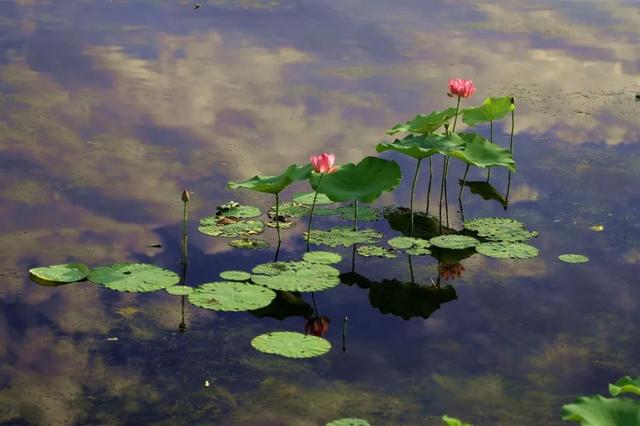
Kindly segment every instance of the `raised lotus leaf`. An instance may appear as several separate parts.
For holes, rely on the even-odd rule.
[[[335,420],[328,423],[327,422],[325,426],[370,426],[370,423],[366,420],[358,418],[343,418],[341,419]]]
[[[230,202],[220,205],[216,208],[218,216],[222,215],[230,217],[245,218],[252,218],[257,217],[261,215],[261,211],[258,207],[242,205],[234,201],[230,201]]]
[[[640,402],[627,398],[615,398],[609,399],[598,395],[589,397],[579,397],[575,403],[564,405],[562,412],[562,419],[566,420],[579,422],[583,426],[627,426],[640,425]]]
[[[376,221],[382,217],[382,211],[379,209],[370,207],[365,205],[366,206],[358,206],[357,217],[358,221]],[[355,219],[355,211],[353,205],[346,206],[340,207],[335,210],[343,219],[351,221]]]
[[[537,237],[538,233],[534,231],[533,232],[526,230],[524,224],[516,220],[509,218],[486,217],[467,220],[464,223],[465,228],[475,232],[481,237],[491,241],[520,242],[532,238]]]
[[[430,241],[424,239],[401,236],[390,239],[387,242],[390,246],[400,250],[403,250],[407,253],[411,255],[418,255],[418,256],[431,254],[429,248],[431,245]]]
[[[507,96],[505,97],[489,97],[479,106],[475,107],[465,108],[462,113],[463,114],[462,121],[469,126],[477,125],[476,124],[499,120],[515,109],[515,104],[511,102],[511,97]]]
[[[259,265],[253,268],[252,282],[276,290],[305,292],[325,290],[336,286],[340,283],[339,272],[336,268],[325,264],[306,262],[308,261],[291,261],[287,262],[275,262]]]
[[[470,423],[467,423],[460,420],[456,418],[445,415],[443,415],[442,419],[446,424],[448,426],[474,426]]]
[[[559,256],[558,255],[559,261],[560,260],[567,263],[587,263],[590,259],[586,256],[578,254],[563,254]]]
[[[273,176],[261,176],[257,175],[247,180],[239,182],[229,182],[228,184],[229,188],[234,189],[243,188],[265,193],[275,194],[279,193],[293,182],[307,179],[310,176],[312,168],[311,164],[301,165],[291,165],[281,175]]]
[[[392,143],[379,143],[376,147],[377,152],[382,152],[390,150],[396,151],[416,159],[423,159],[436,154],[449,155],[449,153],[458,150],[462,150],[464,146],[464,141],[456,134],[447,135],[443,134],[428,134],[426,135],[409,135],[402,139],[397,139]]]
[[[356,251],[358,255],[366,257],[394,258],[396,257],[395,252],[391,249],[379,246],[373,245],[362,245],[357,247]]]
[[[475,248],[477,252],[490,257],[506,259],[508,258],[517,259],[523,259],[535,257],[539,254],[539,250],[535,247],[528,244],[517,242],[492,242],[488,243],[483,243],[476,246]]]
[[[640,377],[634,379],[629,376],[625,376],[613,384],[609,384],[609,391],[612,396],[617,396],[623,393],[631,393],[636,395],[640,395]]]
[[[466,163],[481,168],[498,166],[505,167],[512,171],[515,171],[515,162],[509,150],[505,149],[476,133],[463,133],[458,135],[464,143],[461,149],[456,149],[448,154],[452,157],[457,158]]]
[[[89,275],[88,279],[94,283],[101,284],[110,289],[125,292],[148,292],[162,289],[176,285],[180,280],[179,276],[173,272],[150,264],[134,263],[121,263],[108,266],[104,266],[93,269]]]
[[[331,247],[344,246],[346,247],[355,244],[375,244],[383,235],[372,229],[353,230],[351,227],[336,227],[328,230],[312,230],[311,234],[310,243],[315,244],[323,244]]]
[[[479,244],[479,241],[473,237],[461,235],[451,235],[443,235],[437,236],[433,238],[429,241],[432,245],[443,249],[458,250],[470,248],[474,247]]]
[[[262,287],[245,283],[237,282],[215,282],[203,284],[198,287],[188,296],[189,302],[196,306],[207,309],[222,311],[247,311],[261,308],[270,304],[276,295],[272,290]]]
[[[296,203],[312,206],[316,192],[298,192],[293,195],[292,200],[295,204]],[[324,205],[334,203],[326,195],[322,193],[318,193],[316,198],[315,205]]]
[[[194,290],[192,287],[180,285],[177,285],[165,288],[166,292],[172,295],[181,296],[185,296],[191,294]]]
[[[331,345],[325,338],[294,332],[270,332],[258,336],[251,340],[251,345],[257,350],[266,353],[278,355],[290,358],[309,358],[323,355],[330,351]]]
[[[242,238],[238,239],[231,240],[228,244],[232,247],[236,248],[249,249],[266,249],[270,248],[270,244],[267,241],[259,239]]]
[[[326,194],[328,198],[334,201],[347,201],[358,200],[365,203],[370,203],[374,201],[384,192],[393,190],[401,182],[401,171],[397,162],[375,157],[366,157],[356,165],[351,163],[343,165],[335,173],[320,175],[315,173],[310,176],[310,181],[313,188],[317,189],[320,182],[320,177],[323,175],[319,192]]]
[[[435,132],[456,115],[456,108],[451,107],[441,111],[434,111],[428,115],[422,114],[418,114],[412,120],[398,124],[386,132],[391,135],[401,132],[406,132],[422,134],[427,134]]]
[[[251,274],[245,271],[227,270],[229,271],[224,271],[219,274],[220,278],[226,281],[249,281],[251,278]]]
[[[338,263],[342,260],[342,256],[337,253],[333,252],[323,251],[313,251],[303,254],[303,260],[307,262],[313,263],[328,264],[333,264]]]
[[[70,283],[84,280],[89,275],[90,271],[88,267],[81,263],[70,263],[68,264],[62,264],[33,268],[29,270],[30,275],[34,278],[38,279],[40,284],[51,285]]]
[[[264,231],[264,223],[258,220],[236,221],[226,223],[218,216],[209,216],[200,220],[198,231],[203,234],[216,237],[242,237],[260,234]]]

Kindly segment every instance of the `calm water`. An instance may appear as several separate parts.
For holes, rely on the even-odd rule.
[[[638,375],[640,220],[640,103],[633,98],[640,92],[640,14],[635,1],[481,1],[355,0],[347,2],[313,1],[208,0],[197,11],[186,1],[92,1],[0,0],[0,424],[119,424],[320,425],[339,417],[364,417],[374,425],[437,425],[444,412],[481,425],[558,425],[561,406],[581,395],[606,392],[606,384],[626,374]],[[443,304],[428,317],[412,316],[406,299],[432,303],[427,295],[386,291],[383,280],[410,280],[406,256],[390,261],[356,257],[354,270],[368,280],[317,294],[318,311],[334,321],[327,337],[335,347],[327,356],[303,362],[256,353],[248,344],[253,336],[274,329],[303,331],[304,317],[281,320],[244,313],[222,314],[184,306],[185,333],[177,331],[182,318],[181,299],[165,294],[119,294],[88,283],[52,288],[38,286],[28,279],[28,268],[77,260],[92,266],[129,261],[147,262],[179,271],[182,187],[192,189],[189,285],[212,281],[225,269],[245,269],[273,258],[273,251],[234,251],[226,241],[197,234],[197,220],[230,199],[267,207],[272,199],[225,189],[227,180],[280,172],[290,162],[305,162],[309,155],[331,149],[342,164],[372,154],[388,127],[415,114],[452,106],[445,94],[448,77],[472,78],[479,88],[474,104],[491,95],[515,95],[517,102],[515,154],[519,168],[512,178],[509,208],[466,192],[464,216],[509,215],[538,231],[539,258],[515,262],[493,260],[477,255],[462,260],[463,275],[444,282],[453,286],[458,299]],[[380,200],[378,205],[407,205],[413,163],[389,154],[403,165],[403,186]],[[298,259],[303,252],[302,224],[286,232],[280,259]],[[426,285],[437,276],[437,262],[431,257],[412,258],[416,281]],[[565,252],[587,253],[592,261],[584,265],[563,265],[556,257]],[[348,351],[341,351],[342,317],[349,316]],[[491,181],[504,194],[507,174],[496,170]],[[498,142],[507,144],[508,120],[496,128]],[[341,271],[351,272],[351,249],[344,249]],[[451,226],[459,224],[458,204],[450,201]],[[417,204],[424,208],[426,178],[422,174]],[[391,236],[400,235],[383,220],[374,225]],[[327,219],[316,223],[325,228],[340,221]],[[449,194],[457,194],[456,179],[450,179]],[[463,169],[455,163],[451,176],[460,177]],[[603,233],[588,229],[602,223]],[[484,179],[477,170],[470,179]],[[264,237],[274,242],[272,229]]]

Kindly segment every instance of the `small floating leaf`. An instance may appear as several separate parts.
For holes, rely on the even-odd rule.
[[[258,207],[242,205],[232,201],[231,202],[221,205],[217,207],[217,215],[222,215],[230,217],[245,218],[252,218],[257,217],[261,215],[261,211]]]
[[[474,247],[479,244],[478,240],[472,237],[461,235],[441,235],[436,237],[435,237],[430,240],[431,245],[435,246],[439,248],[457,250],[465,249]]]
[[[491,243],[483,243],[476,246],[476,250],[477,252],[490,257],[506,259],[511,258],[523,259],[535,257],[540,253],[537,248],[528,244],[522,243],[498,242],[493,242]]]
[[[526,230],[524,224],[516,220],[509,218],[485,217],[487,218],[478,218],[464,221],[464,225],[466,229],[476,232],[481,237],[492,241],[519,242],[535,237],[539,234],[535,231],[531,232]]]
[[[180,280],[179,276],[173,272],[150,264],[134,263],[121,263],[108,266],[98,267],[92,270],[88,277],[93,283],[101,284],[110,289],[125,292],[148,292],[162,289],[176,285]]]
[[[567,263],[587,263],[590,259],[586,256],[578,254],[563,254],[559,256],[558,255],[559,261],[560,260]]]
[[[623,393],[632,393],[640,396],[640,377],[633,379],[629,376],[625,376],[619,380],[614,384],[609,384],[609,391],[612,396],[617,396]]]
[[[590,227],[589,229],[593,231],[600,232],[604,231],[604,225],[600,224],[598,224]]]
[[[297,203],[311,206],[313,203],[315,192],[308,192],[304,193],[302,192],[293,194],[292,201]],[[324,205],[334,203],[326,195],[322,193],[318,193],[315,203],[317,205]]]
[[[443,414],[442,419],[447,425],[448,426],[473,426],[472,424],[463,422],[460,420],[456,418],[447,416],[448,415],[444,415]]]
[[[418,256],[431,254],[429,248],[431,244],[428,240],[417,238],[407,237],[401,236],[390,239],[387,243],[392,247],[402,250],[411,255],[418,255]]]
[[[57,283],[70,283],[84,280],[89,274],[89,268],[85,265],[81,263],[71,263],[67,264],[62,264],[33,268],[28,271],[34,277],[47,282],[54,286]]]
[[[201,219],[198,229],[199,232],[206,235],[218,237],[238,237],[256,235],[262,233],[264,230],[264,223],[261,221],[252,220],[244,221],[240,221],[228,224],[219,223],[220,218],[215,216],[212,216]]]
[[[290,217],[301,217],[309,214],[311,210],[309,206],[300,203],[292,202],[282,203],[278,206],[278,215],[285,218]],[[275,206],[272,206],[268,213],[269,217],[275,218],[276,208]]]
[[[374,221],[379,219],[382,217],[382,213],[380,209],[373,208],[368,206],[358,206],[358,210],[357,215],[358,221]],[[343,219],[351,221],[355,219],[355,213],[353,205],[350,205],[342,207],[335,209],[335,210]]]
[[[270,248],[270,244],[267,241],[259,239],[254,239],[244,238],[242,239],[237,239],[231,240],[228,244],[232,247],[236,248],[249,249],[266,249]]]
[[[338,263],[342,260],[342,256],[337,253],[325,251],[313,251],[304,254],[303,259],[304,261],[312,263],[329,264],[333,264]]]
[[[219,274],[219,275],[223,280],[228,281],[246,281],[250,280],[251,276],[251,274],[247,272],[243,271],[230,270],[228,271],[224,271]]]
[[[415,239],[411,237],[407,237],[402,236],[398,237],[394,237],[386,242],[392,247],[398,249],[408,249],[414,246],[414,243]]]
[[[568,404],[563,406],[562,415],[563,420],[577,421],[583,426],[631,426],[640,424],[640,404],[635,400],[627,398],[616,398],[608,399],[598,395],[589,397],[580,397],[574,404]]]
[[[192,287],[186,286],[177,285],[175,286],[168,287],[164,290],[168,293],[172,295],[181,296],[185,296],[191,294],[194,290]]]
[[[304,261],[293,261],[289,262],[274,262],[256,266],[253,270],[252,281],[257,284],[276,290],[305,292],[308,291],[318,291],[328,289],[336,286],[340,283],[339,272],[336,268],[328,265],[308,262]]]
[[[357,247],[356,251],[360,256],[369,257],[393,258],[397,257],[393,250],[383,247],[372,245],[363,245]]]
[[[358,418],[345,418],[341,419],[335,420],[333,421],[328,423],[327,422],[325,426],[370,426],[370,423],[366,420]]]
[[[352,228],[346,227],[337,227],[326,230],[312,230],[311,234],[310,243],[315,244],[323,244],[331,247],[342,246],[346,247],[355,244],[372,244],[377,242],[383,235],[372,229],[353,230]]]
[[[262,287],[245,283],[233,282],[216,282],[203,284],[195,289],[189,296],[189,302],[196,306],[207,309],[223,311],[247,311],[261,308],[270,304],[275,297],[275,293],[269,289]]]
[[[257,350],[266,353],[278,355],[290,358],[307,358],[319,356],[326,354],[331,348],[331,344],[325,338],[294,332],[272,332],[257,336],[251,341],[251,345]]]
[[[275,220],[270,220],[272,221],[265,222],[265,225],[271,228],[277,228],[279,224],[279,229],[288,229],[292,228],[295,224],[295,222],[289,221],[284,221],[280,220],[278,225]]]

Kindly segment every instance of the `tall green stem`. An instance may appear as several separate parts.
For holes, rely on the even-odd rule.
[[[183,223],[182,246],[182,262],[185,266],[187,264],[188,252],[188,202],[183,202],[184,207],[183,212]]]
[[[444,192],[445,182],[445,175],[447,159],[447,156],[444,156],[443,160],[442,173],[439,204],[439,223],[440,233],[442,230],[442,204]]]
[[[461,98],[459,95],[457,99],[456,112],[454,117],[454,121],[453,126],[451,131],[452,133],[456,131],[455,130],[457,122],[457,117],[458,115]]]
[[[411,189],[410,204],[410,213],[411,217],[410,222],[410,234],[413,238],[414,230],[414,218],[413,213],[415,189],[422,159],[418,159],[418,160],[413,180]]]
[[[449,221],[448,206],[447,185],[448,170],[449,162],[449,158],[447,155],[446,159],[444,175],[444,188],[445,204],[446,226],[449,227]]]
[[[358,211],[358,199],[354,200],[354,220],[353,229],[354,231],[357,230]]]
[[[490,142],[492,143],[494,142],[493,137],[493,120],[490,120]],[[487,182],[489,182],[491,174],[491,168],[489,165],[487,173]]]
[[[279,193],[275,193],[276,201],[276,212],[275,216],[276,222],[276,227],[278,239],[278,242],[280,245],[281,241],[280,226],[279,221],[280,223],[279,217],[280,219],[279,212]]]
[[[429,215],[430,199],[430,194],[431,190],[433,173],[432,171],[433,169],[432,158],[430,155],[429,160],[429,177],[427,193],[427,198],[426,205],[425,214]]]
[[[466,185],[466,180],[470,166],[471,165],[467,164],[465,170],[463,177],[459,194],[459,199],[461,199],[463,194],[465,183]]]
[[[514,110],[512,110],[511,113],[511,123],[510,142],[510,146],[509,150],[511,154],[513,151],[513,139],[515,123]]]
[[[323,172],[320,176],[316,189],[313,200],[311,209],[308,223],[307,240],[307,253],[310,249],[311,227],[311,225],[315,207],[319,189],[321,184],[324,173]]]

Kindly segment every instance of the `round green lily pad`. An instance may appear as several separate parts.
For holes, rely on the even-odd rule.
[[[247,272],[243,271],[230,270],[228,271],[222,271],[219,275],[222,279],[228,281],[247,281],[251,279],[251,274]]]
[[[294,332],[272,332],[260,335],[252,339],[251,344],[256,350],[266,353],[278,355],[290,358],[309,358],[324,355],[331,349],[331,345],[329,341],[321,337]]]
[[[278,211],[279,216],[287,218],[292,217],[301,217],[309,214],[310,210],[309,206],[294,202],[290,202],[286,203],[280,203]],[[272,206],[268,213],[269,217],[275,218],[276,208],[275,206]]]
[[[586,256],[578,254],[563,254],[558,257],[561,261],[568,263],[587,263],[590,259]]]
[[[245,249],[266,249],[270,248],[270,244],[267,241],[260,239],[241,238],[243,239],[235,239],[228,242],[231,247]]]
[[[292,228],[295,224],[295,222],[289,221],[279,221],[279,229],[288,229]],[[265,222],[265,225],[271,228],[277,228],[278,226],[278,225],[275,220],[273,220]]]
[[[338,263],[342,260],[342,256],[337,253],[324,251],[314,251],[303,254],[303,260],[311,263],[328,264],[333,264]]]
[[[416,238],[400,236],[391,239],[387,241],[390,246],[399,250],[404,250],[407,254],[420,256],[425,255],[431,254],[429,248],[431,244],[427,239]]]
[[[222,311],[247,311],[261,308],[269,305],[277,294],[269,289],[262,287],[245,283],[235,282],[215,282],[203,284],[195,289],[189,296],[189,302],[196,306],[207,309]]]
[[[356,418],[345,418],[341,419],[335,420],[333,421],[328,423],[327,422],[325,426],[370,426],[370,424],[367,420]]]
[[[89,280],[97,284],[101,284],[110,289],[125,292],[148,292],[162,289],[176,285],[180,280],[179,276],[173,272],[150,264],[132,263],[121,263],[108,266],[98,267],[92,270],[88,277]]]
[[[383,235],[372,229],[353,230],[352,228],[346,227],[337,227],[326,230],[312,230],[311,233],[310,243],[315,244],[323,244],[331,247],[342,246],[348,247],[354,244],[375,244]]]
[[[411,237],[398,236],[388,240],[387,243],[392,247],[398,249],[408,249],[414,246],[415,239]]]
[[[382,217],[382,210],[374,208],[364,205],[358,207],[358,221],[376,221]],[[340,207],[335,210],[343,219],[353,221],[355,218],[355,213],[353,205],[348,206]]]
[[[394,258],[396,257],[395,252],[391,249],[383,247],[372,245],[362,245],[357,247],[356,251],[358,255],[366,257]]]
[[[218,237],[241,237],[255,235],[262,233],[264,230],[264,223],[261,221],[251,220],[234,222],[236,223],[224,224],[218,223],[221,217],[211,216],[201,219],[198,229],[199,232],[206,235]]]
[[[441,235],[430,239],[430,244],[439,248],[457,250],[463,249],[472,248],[479,244],[478,240],[472,237],[460,235]]]
[[[81,263],[71,263],[67,264],[62,264],[33,268],[28,271],[34,277],[41,280],[49,282],[52,284],[59,283],[70,283],[80,281],[86,278],[90,272],[88,267]]]
[[[311,206],[313,203],[315,192],[301,192],[293,194],[292,201],[297,203]],[[322,193],[318,193],[316,198],[315,205],[321,205],[332,204],[333,202],[326,195]]]
[[[164,290],[168,293],[172,295],[181,296],[185,296],[191,294],[194,290],[193,288],[188,286],[177,285],[175,286],[168,287]]]
[[[325,290],[336,286],[340,283],[339,272],[336,268],[325,264],[312,263],[304,261],[293,261],[289,262],[276,262],[256,266],[253,270],[252,281],[257,284],[276,290],[305,292]]]
[[[218,207],[218,215],[221,215],[229,217],[246,218],[252,218],[260,216],[262,213],[260,209],[256,207],[252,206],[242,205],[235,203],[238,205],[222,205]]]
[[[492,241],[515,242],[521,242],[538,236],[538,232],[526,230],[524,224],[516,220],[509,218],[486,217],[467,220],[464,223],[465,228],[475,232],[485,239]]]
[[[490,257],[506,259],[508,258],[519,259],[523,259],[535,257],[539,254],[539,250],[535,247],[528,244],[522,243],[498,242],[493,242],[491,243],[483,243],[476,246],[476,250],[477,252]]]

